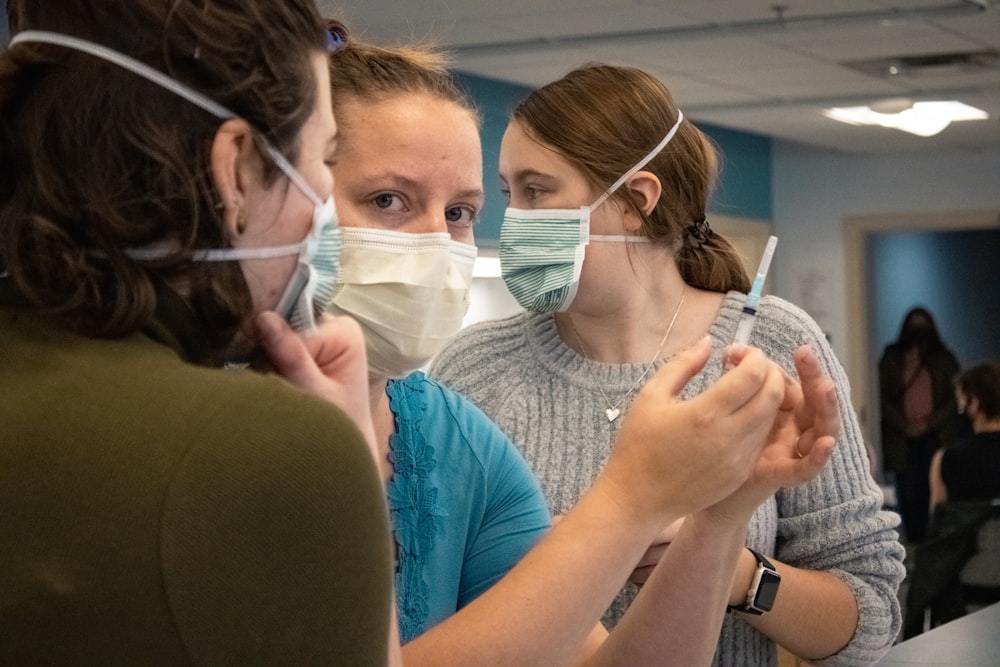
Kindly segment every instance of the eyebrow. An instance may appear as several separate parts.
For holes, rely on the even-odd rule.
[[[457,197],[465,199],[476,199],[476,198],[485,200],[485,191],[481,188],[477,188],[464,191],[457,193]]]
[[[381,171],[367,175],[364,180],[369,181],[387,180],[401,185],[408,188],[417,189],[422,189],[423,185],[417,181],[392,171]],[[481,188],[473,188],[456,193],[456,198],[478,198],[485,199],[485,191]]]
[[[538,178],[550,181],[559,181],[556,177],[550,174],[527,168],[514,172],[512,180],[515,182],[522,182],[530,178]],[[501,173],[500,178],[504,183],[508,182],[506,178]]]

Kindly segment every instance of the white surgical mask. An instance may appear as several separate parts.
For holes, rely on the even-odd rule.
[[[323,202],[304,178],[279,151],[261,136],[263,147],[276,165],[314,204],[313,224],[309,234],[299,243],[281,246],[238,249],[196,249],[191,256],[194,261],[237,261],[247,259],[262,259],[298,255],[298,264],[276,308],[296,330],[311,331],[315,329],[315,320],[325,309],[332,295],[340,249],[340,230],[332,195]],[[220,119],[226,120],[236,118],[236,114],[208,97],[142,62],[107,47],[74,37],[53,32],[29,30],[14,35],[8,48],[20,43],[35,42],[53,44],[90,54],[124,68],[184,98]],[[125,249],[126,254],[137,260],[151,260],[166,256],[169,251],[161,247]]]
[[[591,242],[650,242],[645,236],[607,236],[590,234],[590,215],[629,179],[665,148],[675,134],[683,120],[683,115],[678,109],[678,118],[674,125],[657,146],[613,184],[590,205],[574,209],[506,209],[500,235],[499,252],[502,277],[509,290],[521,306],[532,312],[554,312],[568,309],[576,295],[585,254],[585,247]]]
[[[411,233],[365,228],[342,227],[343,244],[337,288],[329,312],[340,315],[349,315],[359,322],[365,334],[369,368],[373,375],[395,378],[402,378],[425,365],[441,350],[460,329],[468,307],[473,267],[477,252],[474,246],[453,241],[447,233]]]

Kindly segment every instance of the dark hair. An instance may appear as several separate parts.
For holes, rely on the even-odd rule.
[[[905,316],[902,323],[897,343],[903,350],[913,347],[919,348],[922,358],[926,359],[927,354],[944,348],[944,344],[936,327],[935,321],[929,310],[923,307],[913,307]]]
[[[660,142],[679,117],[670,92],[656,77],[636,68],[592,64],[577,69],[529,94],[514,110],[512,117],[530,137],[555,150],[579,170],[597,192],[608,188]],[[659,177],[663,192],[651,213],[646,216],[624,187],[615,192],[613,199],[636,213],[643,219],[643,233],[651,239],[673,244],[678,268],[687,284],[714,291],[749,291],[750,280],[736,250],[723,236],[709,231],[705,224],[707,203],[718,177],[718,154],[710,139],[685,118],[669,144],[643,168]]]
[[[158,307],[158,291],[169,285],[181,285],[191,308],[211,334],[210,348],[227,344],[253,309],[249,292],[238,262],[191,263],[191,249],[226,247],[221,217],[210,171],[210,148],[221,121],[190,102],[114,64],[62,46],[24,42],[0,55],[0,267],[29,303],[89,336],[125,336],[148,323]],[[57,32],[92,41],[131,56],[205,94],[238,115],[295,163],[299,132],[315,108],[317,91],[309,56],[327,49],[324,27],[312,0],[171,0],[134,0],[124,4],[94,0],[56,1],[10,0],[7,7],[12,31],[32,29]],[[169,256],[153,261],[132,261],[123,249],[156,245],[171,248]],[[279,173],[261,150],[271,180]]]
[[[979,409],[987,419],[992,420],[1000,418],[1000,363],[985,363],[973,367],[960,374],[955,381],[956,387],[968,398],[974,398],[978,401]]]
[[[449,70],[451,62],[447,54],[428,44],[413,44],[394,46],[379,46],[354,39],[345,25],[333,19],[327,19],[327,27],[338,47],[329,56],[332,102],[338,125],[342,126],[342,119],[337,113],[339,105],[346,99],[353,97],[368,101],[378,101],[406,93],[427,93],[437,98],[451,102],[469,111],[478,124],[479,115],[469,95],[459,86]]]

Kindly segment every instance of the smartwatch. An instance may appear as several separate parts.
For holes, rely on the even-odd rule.
[[[762,555],[754,550],[747,547],[757,562],[757,567],[747,595],[746,603],[742,605],[731,605],[727,607],[727,611],[736,611],[756,615],[760,615],[771,610],[776,597],[781,578],[780,574],[776,572],[774,566]]]

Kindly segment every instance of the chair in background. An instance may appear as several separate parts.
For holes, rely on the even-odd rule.
[[[969,613],[968,605],[983,605],[1000,600],[1000,498],[986,501],[959,501],[942,503],[935,508],[927,538],[914,552],[915,566],[908,590],[904,617],[903,638],[907,639],[923,632],[928,627],[934,627]]]
[[[976,550],[961,569],[959,576],[962,592],[962,598],[968,613],[1000,601],[1000,497],[990,501],[993,509],[992,515],[978,528]]]

